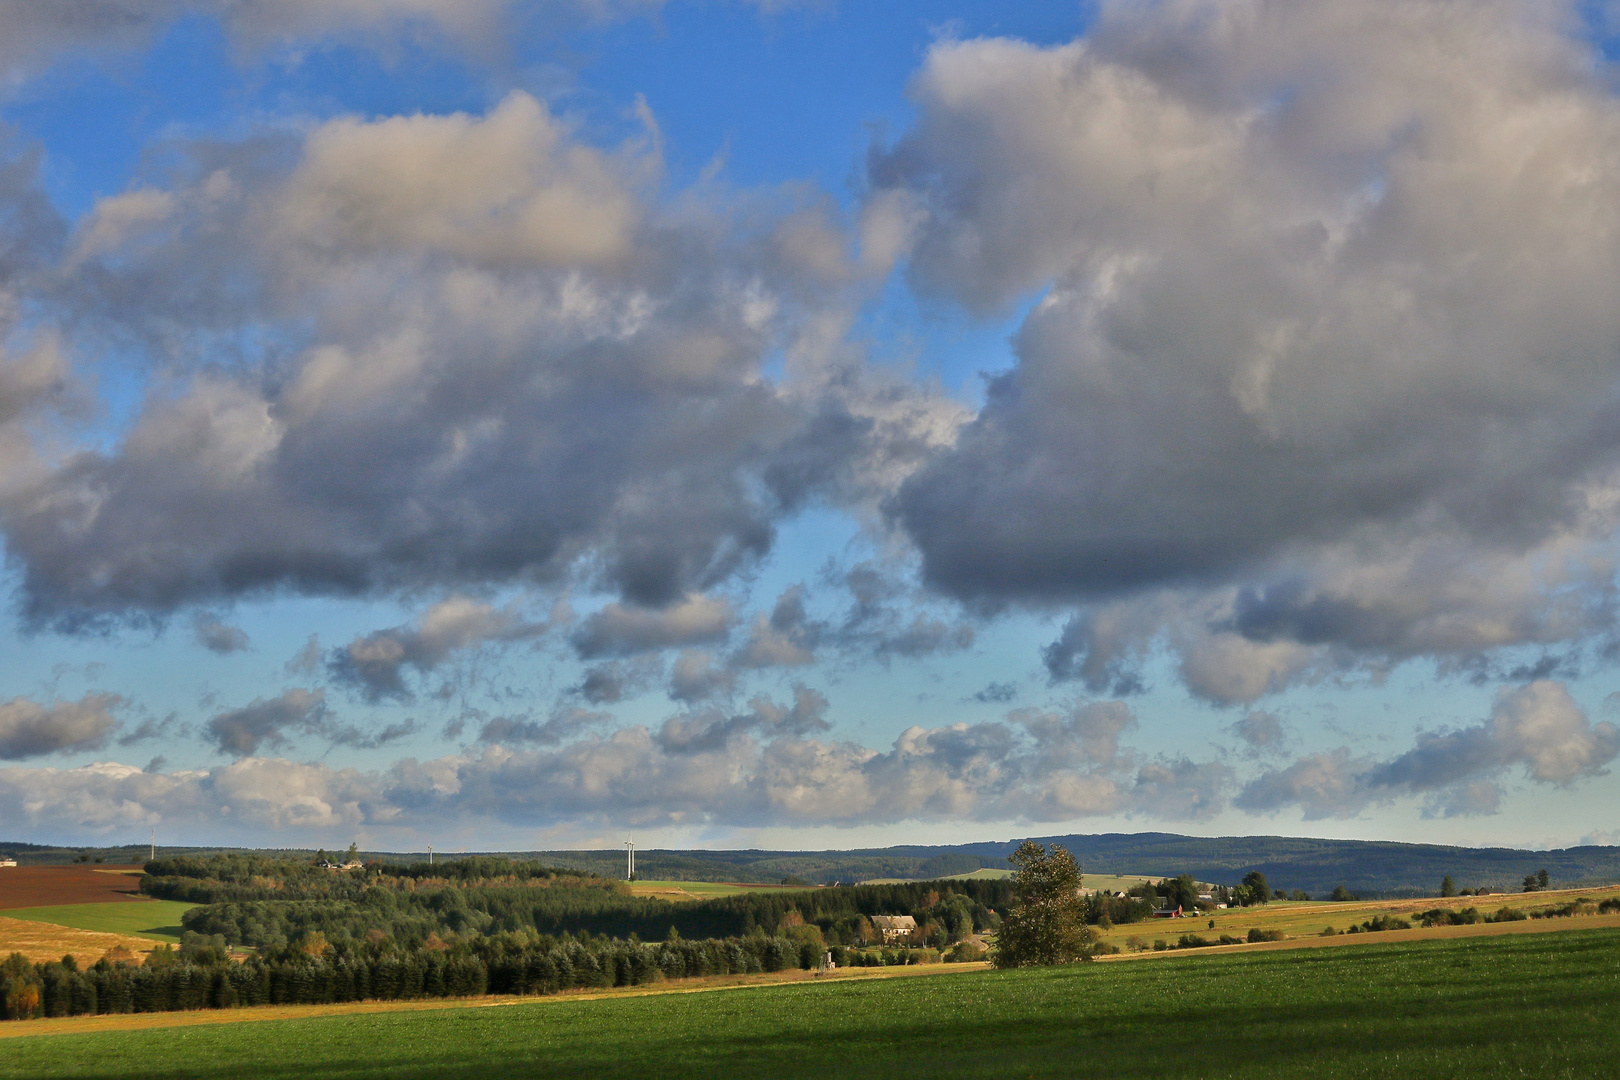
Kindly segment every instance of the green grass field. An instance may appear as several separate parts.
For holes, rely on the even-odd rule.
[[[1583,1078],[1620,1075],[1620,932],[1596,931],[1087,965],[1068,968],[815,983],[587,1001],[545,1000],[486,1008],[366,1014],[15,1038],[0,1043],[0,1077],[55,1078],[395,1078],[660,1076],[661,1080],[686,1077],[1139,1077],[1143,1076],[1252,1077],[1538,1077]]]
[[[127,934],[173,943],[179,943],[181,915],[196,905],[184,902],[155,900],[143,902],[119,902],[67,905],[9,910],[2,913],[7,917],[46,923],[79,929]]]

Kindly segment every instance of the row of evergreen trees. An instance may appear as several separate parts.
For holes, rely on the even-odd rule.
[[[665,979],[814,967],[822,960],[820,949],[786,937],[755,935],[727,940],[671,941],[653,944],[605,939],[490,943],[484,947],[432,948],[369,954],[362,950],[316,956],[290,951],[235,963],[213,948],[185,952],[174,962],[138,966],[104,960],[81,972],[70,958],[36,965],[17,953],[0,964],[0,1018],[19,1019],[48,1016],[192,1010],[279,1004],[321,1004],[351,1001],[462,997],[484,994],[549,994],[576,988],[631,986]]]

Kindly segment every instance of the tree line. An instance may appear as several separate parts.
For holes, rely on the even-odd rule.
[[[182,917],[185,930],[205,935],[219,934],[232,946],[273,949],[315,930],[331,939],[362,936],[375,931],[400,942],[422,943],[431,935],[530,931],[545,934],[592,934],[624,939],[657,940],[673,932],[691,939],[740,937],[757,932],[775,933],[791,919],[817,928],[825,944],[858,945],[881,942],[869,923],[872,915],[911,915],[919,921],[919,942],[944,947],[996,924],[995,907],[1006,904],[1011,885],[1003,881],[916,882],[790,891],[761,891],[686,903],[629,895],[623,884],[494,859],[466,860],[426,869],[421,865],[362,875],[253,861],[251,857],[230,856],[217,860],[156,860],[142,889],[150,894],[202,904]]]
[[[760,934],[724,940],[690,941],[676,939],[654,944],[611,940],[508,935],[408,949],[381,942],[332,944],[315,933],[283,949],[236,962],[217,940],[189,933],[178,953],[160,949],[143,965],[105,959],[82,971],[71,958],[36,965],[17,953],[0,964],[0,1015],[7,1019],[96,1014],[191,1010],[278,1004],[320,1004],[355,1001],[503,995],[551,994],[571,989],[638,985],[663,979],[776,971],[817,966],[823,956],[793,938]]]

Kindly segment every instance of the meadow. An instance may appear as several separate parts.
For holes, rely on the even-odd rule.
[[[1317,1077],[1588,1077],[1620,1074],[1620,1034],[1612,1021],[1620,1004],[1620,932],[1570,932],[1222,955],[1004,972],[981,970],[889,980],[811,980],[785,985],[588,1000],[550,999],[243,1022],[253,1011],[176,1018],[174,1027],[74,1031],[74,1024],[107,1025],[123,1018],[20,1022],[6,1027],[0,1077],[56,1078],[393,1077],[783,1077],[831,1075],[981,1077],[1196,1075],[1205,1078],[1293,1075]],[[28,1035],[31,1024],[50,1024],[58,1034]]]

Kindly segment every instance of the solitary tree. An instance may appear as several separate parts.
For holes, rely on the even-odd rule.
[[[352,842],[347,851],[345,863],[353,863],[358,861],[358,853],[357,842]]]
[[[1528,874],[1523,880],[1522,891],[1528,893],[1537,891],[1540,887],[1537,875],[1533,874]]]
[[[1016,869],[1013,881],[1014,895],[997,933],[993,962],[1001,968],[1059,964],[1091,959],[1098,935],[1084,920],[1084,907],[1079,895],[1082,878],[1080,868],[1069,851],[1054,843],[1049,851],[1032,841],[1025,841],[1009,859]]]
[[[1441,883],[1439,895],[1444,898],[1457,896],[1456,888],[1452,879],[1449,875],[1445,875]]]
[[[1543,868],[1536,874],[1539,890],[1547,890],[1550,886],[1549,871],[1545,868]]]
[[[1335,886],[1330,898],[1334,902],[1344,902],[1353,901],[1358,898],[1352,893],[1342,884]]]

